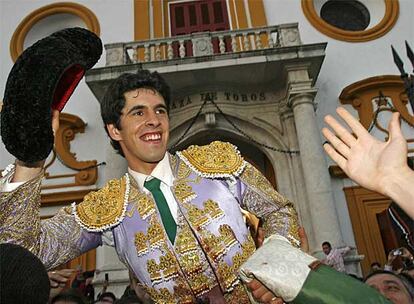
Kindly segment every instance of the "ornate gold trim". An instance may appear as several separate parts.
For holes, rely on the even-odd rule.
[[[399,11],[399,4],[398,0],[384,0],[385,4],[385,13],[383,19],[378,24],[373,27],[363,31],[348,31],[337,28],[329,24],[322,19],[316,11],[315,9],[313,0],[302,0],[302,9],[309,22],[320,32],[332,38],[339,40],[350,42],[362,42],[376,39],[386,34],[394,25],[398,19]]]
[[[14,33],[10,42],[10,54],[14,62],[23,51],[24,42],[27,34],[34,25],[39,21],[49,16],[57,14],[63,14],[63,13],[76,15],[83,20],[87,28],[99,36],[100,34],[100,26],[97,18],[93,12],[83,5],[71,2],[57,2],[37,9],[25,17],[19,24]]]
[[[227,142],[214,141],[208,145],[200,146],[193,145],[182,151],[177,153],[178,157],[183,161],[194,171],[200,176],[208,178],[230,178],[234,176],[239,176],[245,168],[246,163],[235,146]]]
[[[130,186],[129,175],[125,174],[124,178],[111,180],[101,189],[95,192],[91,192],[85,196],[83,202],[77,205],[73,202],[72,207],[72,213],[80,226],[86,230],[92,232],[101,232],[107,229],[109,229],[121,223],[125,215],[127,203],[128,203]]]

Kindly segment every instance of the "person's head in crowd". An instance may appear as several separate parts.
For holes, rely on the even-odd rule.
[[[62,292],[51,299],[50,304],[86,304],[86,302],[82,295],[80,294],[78,290],[74,289],[69,289]]]
[[[101,304],[111,304],[115,303],[116,300],[116,296],[111,292],[105,292],[100,295],[98,303]]]
[[[382,270],[382,268],[379,262],[373,262],[372,264],[371,262],[370,268],[371,272],[378,271],[378,270]]]
[[[34,254],[22,247],[17,245],[4,243],[0,245],[0,303],[39,304],[46,304],[49,298],[50,286],[48,274],[43,264]]]
[[[392,272],[381,270],[383,271],[377,271],[372,273],[366,277],[365,282],[368,285],[378,290],[382,295],[395,304],[413,304],[414,298],[414,286],[405,277],[396,274]]]
[[[330,243],[326,241],[322,243],[322,247],[323,251],[326,255],[328,255],[332,249],[332,247]]]

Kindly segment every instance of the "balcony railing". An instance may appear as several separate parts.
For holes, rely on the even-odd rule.
[[[239,30],[222,31],[214,32],[203,32],[166,38],[162,38],[124,43],[118,43],[105,45],[107,56],[107,66],[175,60],[179,60],[203,56],[214,56],[226,54],[235,54],[239,53],[270,49],[301,44],[297,23]]]

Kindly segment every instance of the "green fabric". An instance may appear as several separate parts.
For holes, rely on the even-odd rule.
[[[177,227],[176,223],[172,215],[166,200],[160,188],[160,184],[161,182],[158,178],[154,178],[144,183],[144,187],[149,190],[152,194],[154,198],[158,208],[163,224],[171,243],[174,243]]]
[[[350,303],[355,304],[383,304],[381,303],[393,304],[389,301],[373,288],[345,274],[339,272],[326,265],[322,265],[315,270],[311,270],[299,294],[291,303],[298,304],[346,304]]]

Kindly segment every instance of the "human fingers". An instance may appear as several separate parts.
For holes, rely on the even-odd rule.
[[[73,272],[67,269],[63,270],[60,270],[48,272],[48,275],[51,282],[53,281],[54,282],[58,284],[64,284],[66,283]]]
[[[361,123],[349,112],[344,108],[343,107],[339,107],[335,110],[341,118],[342,118],[355,134],[358,137],[362,136],[368,133],[367,131]]]
[[[263,243],[265,235],[265,230],[261,227],[259,227],[257,231],[256,242],[256,244],[257,248],[261,247]]]
[[[350,147],[346,144],[334,134],[327,128],[322,128],[322,133],[332,147],[343,156],[348,159],[350,152]]]
[[[252,294],[255,299],[260,302],[265,303],[270,302],[273,297],[274,299],[274,294],[269,291],[264,285],[261,285],[260,287],[256,289],[251,291]]]
[[[52,128],[54,136],[59,128],[60,124],[59,118],[60,120],[60,112],[57,110],[52,110]]]
[[[309,251],[309,244],[307,235],[305,230],[304,227],[299,227],[298,230],[298,232],[300,240],[300,247],[303,252],[308,253]]]
[[[323,146],[323,147],[325,151],[332,160],[343,170],[345,170],[347,160],[332,147],[329,143],[325,143]]]
[[[324,119],[325,122],[335,133],[348,147],[352,147],[356,142],[357,141],[355,137],[351,134],[349,130],[348,130],[340,123],[333,117],[331,115],[327,115]]]
[[[270,304],[283,304],[284,302],[281,298],[273,297],[270,302]]]
[[[263,285],[258,281],[259,280],[254,279],[252,280],[246,284],[248,288],[252,291],[255,290],[261,286]]]
[[[390,140],[401,137],[403,137],[402,130],[401,132],[401,127],[399,118],[400,116],[399,112],[394,112],[389,123],[388,128],[389,132]]]
[[[255,279],[254,278],[251,282],[247,283],[247,286],[251,292],[254,298],[259,301],[262,302],[262,296],[266,294],[267,291],[268,293],[268,289],[257,280]]]

